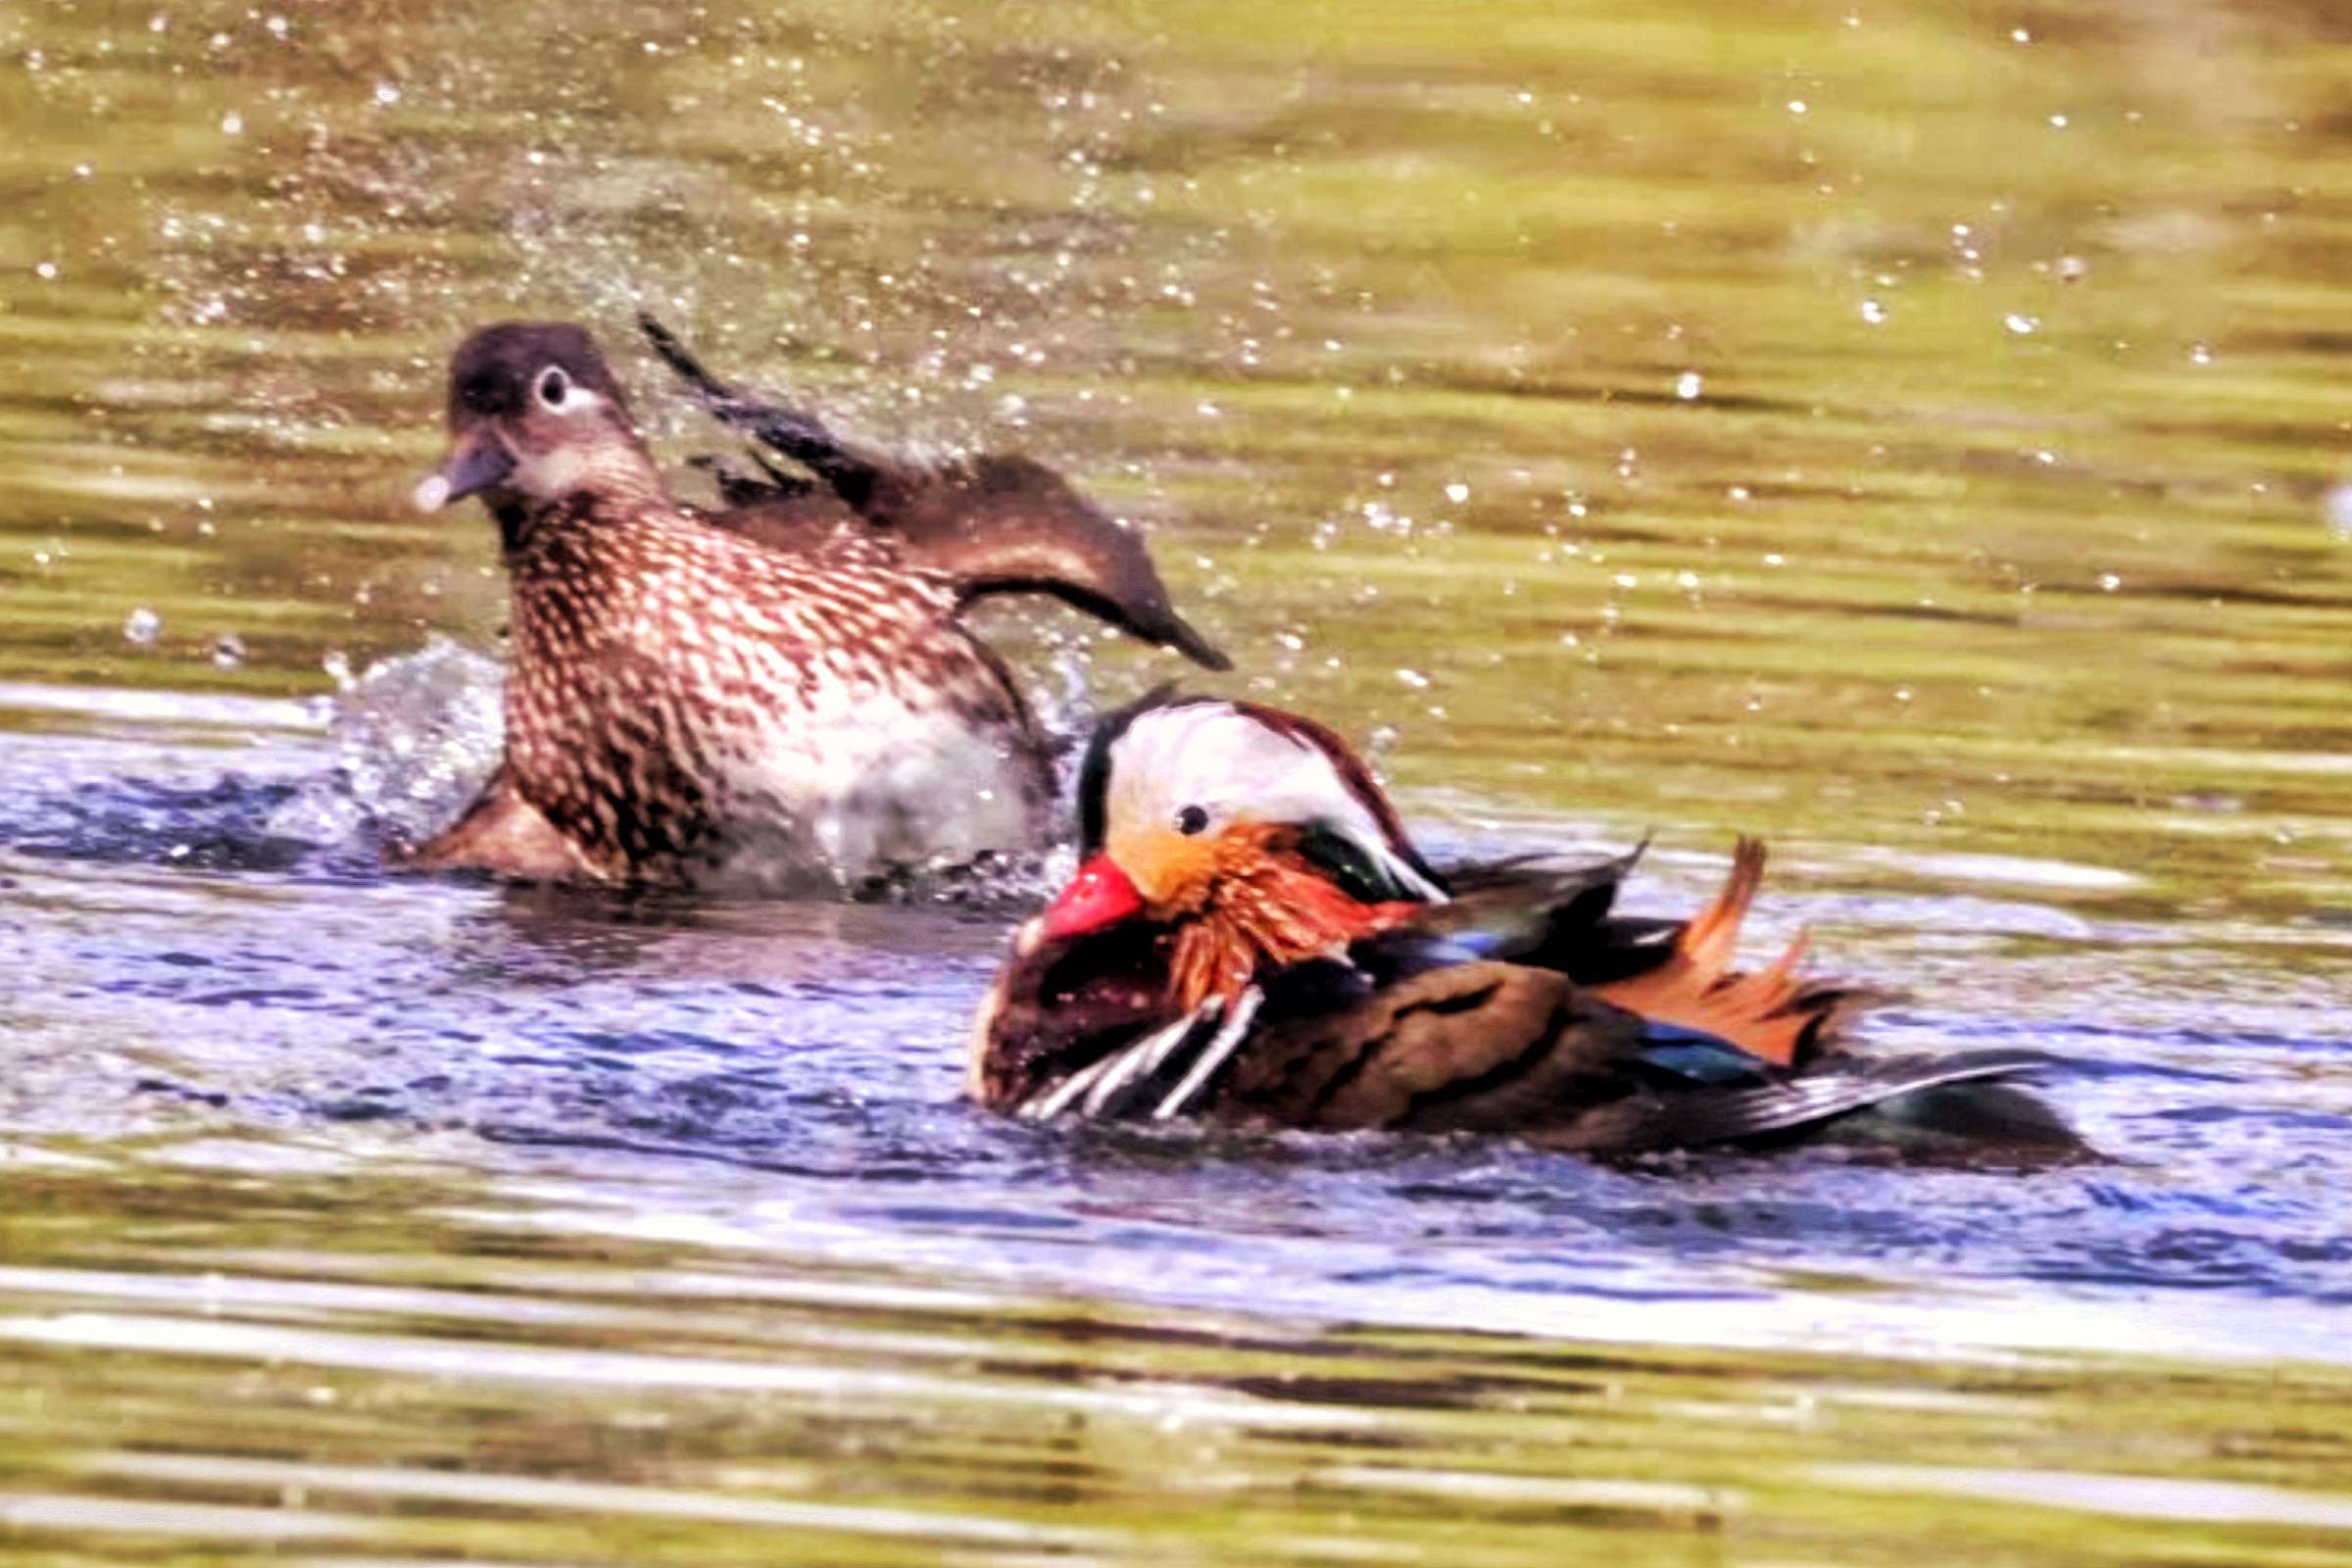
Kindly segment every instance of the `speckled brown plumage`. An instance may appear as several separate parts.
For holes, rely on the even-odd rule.
[[[422,864],[485,864],[510,874],[637,880],[698,879],[722,868],[771,881],[813,877],[846,884],[885,869],[1026,848],[1041,840],[1052,776],[1042,735],[1000,662],[956,619],[961,597],[951,575],[908,564],[853,537],[781,551],[682,509],[666,492],[629,418],[624,396],[586,335],[573,326],[507,324],[474,334],[452,363],[451,458],[419,490],[423,505],[478,493],[499,523],[511,599],[505,754],[497,779],[462,820],[419,852]]]
[[[856,734],[898,725],[918,748],[929,725],[985,739],[1003,765],[973,780],[941,770],[931,789],[1011,791],[1026,815],[1050,798],[1051,774],[1030,715],[1001,670],[952,619],[953,594],[931,575],[828,563],[822,569],[650,508],[612,509],[600,497],[538,517],[507,558],[513,584],[508,765],[523,792],[561,832],[616,874],[663,875],[688,869],[697,858],[761,842],[855,876],[887,861],[921,858],[932,846],[899,839],[860,845],[855,817],[888,814],[893,804],[853,777],[800,791],[775,777],[830,775]],[[947,833],[932,839],[967,856],[993,846]],[[1033,838],[1026,830],[992,847],[1020,848]]]

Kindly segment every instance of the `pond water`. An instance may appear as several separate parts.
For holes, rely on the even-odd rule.
[[[0,21],[0,1550],[40,1563],[1411,1562],[2323,1564],[2352,1554],[2352,686],[2351,26],[2328,4],[1825,4],[1131,5],[241,6],[49,2]],[[1741,829],[1778,848],[1755,951],[1810,925],[1817,963],[1901,992],[1874,1029],[1892,1048],[2028,1044],[2069,1058],[2044,1089],[2113,1160],[2044,1173],[1889,1169],[1822,1150],[1601,1167],[1502,1144],[1016,1128],[958,1101],[962,1022],[1035,888],[886,906],[586,896],[386,873],[373,845],[449,810],[494,751],[500,587],[488,525],[405,507],[437,450],[443,359],[469,326],[508,315],[582,319],[605,339],[669,463],[715,446],[629,335],[639,306],[668,317],[712,363],[897,448],[1029,450],[1148,529],[1182,608],[1237,658],[1224,689],[1314,711],[1368,745],[1437,848],[1619,847],[1654,828],[1645,907],[1701,898]],[[1181,668],[1055,612],[987,612],[992,631],[1062,727]]]

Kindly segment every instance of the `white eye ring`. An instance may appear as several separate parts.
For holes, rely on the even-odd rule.
[[[553,412],[564,412],[572,387],[569,378],[560,367],[551,366],[544,368],[536,379],[535,386],[536,395],[543,406]]]

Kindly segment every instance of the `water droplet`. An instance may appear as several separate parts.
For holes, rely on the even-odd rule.
[[[1789,114],[1793,116],[1801,117],[1807,114],[1809,107],[1806,101],[1799,99],[1789,101],[1787,106]]]
[[[160,634],[163,623],[159,614],[144,606],[132,610],[125,618],[123,632],[125,639],[135,644],[144,646],[152,644]]]
[[[1408,687],[1418,690],[1427,689],[1431,683],[1430,677],[1423,672],[1410,668],[1399,668],[1396,672],[1397,678]]]
[[[233,111],[224,115],[220,122],[220,128],[225,134],[234,136],[242,133],[245,127],[242,116]]]
[[[2212,363],[2212,351],[2207,344],[2200,342],[2190,345],[2187,356],[2191,363],[2202,366]]]
[[[2324,510],[2330,531],[2340,540],[2352,543],[2352,482],[2344,482],[2332,487],[2324,498]]]
[[[2010,37],[2013,42],[2020,45],[2032,43],[2033,35],[2028,27],[2018,26],[2011,30]]]
[[[329,651],[321,661],[321,668],[340,689],[348,690],[353,685],[353,675],[348,656],[340,651]]]
[[[2119,574],[2112,572],[2102,572],[2096,580],[2100,589],[2105,592],[2114,593],[2122,586],[2123,580]]]
[[[2084,258],[2075,255],[2067,255],[2059,257],[2053,267],[2056,274],[2062,282],[2079,282],[2089,275],[2090,266]]]
[[[1448,501],[1458,505],[1467,502],[1471,493],[1470,486],[1462,482],[1456,481],[1447,484],[1445,488],[1445,494]]]
[[[2069,117],[2062,113],[2048,116],[2048,123],[2054,128],[2067,128],[2069,122]]]
[[[35,270],[36,275],[45,281],[55,280],[59,274],[60,269],[55,262],[45,261],[36,265]]]
[[[396,83],[389,81],[378,81],[373,88],[373,98],[376,105],[388,107],[399,103],[403,95],[401,87]]]
[[[1860,317],[1866,323],[1874,325],[1883,324],[1887,318],[1887,312],[1880,301],[1873,299],[1863,301],[1859,308]]]
[[[1700,396],[1703,389],[1703,379],[1697,371],[1686,370],[1678,376],[1675,387],[1677,397],[1685,401],[1696,400]]]
[[[2004,317],[2003,323],[2007,330],[2017,335],[2029,335],[2038,330],[2041,323],[2037,318],[2012,312]]]
[[[247,650],[240,637],[235,632],[225,632],[216,639],[211,656],[212,662],[219,669],[229,670],[240,667],[247,658]]]

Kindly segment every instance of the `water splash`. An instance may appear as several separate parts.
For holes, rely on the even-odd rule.
[[[329,733],[335,756],[331,769],[306,783],[270,819],[274,832],[329,846],[363,842],[412,848],[448,824],[482,788],[497,765],[503,740],[501,705],[505,675],[501,662],[436,632],[420,650],[375,662],[337,696]]]
[[[419,846],[453,821],[486,785],[502,755],[504,664],[437,632],[418,650],[377,661],[356,677],[341,667],[329,729],[333,765],[308,778],[270,815],[268,833],[328,850],[398,851]],[[715,884],[728,890],[999,906],[1042,899],[1068,871],[1067,851],[985,856],[980,861],[943,860],[847,884],[806,861],[749,848],[731,859]],[[1056,800],[1068,801],[1097,710],[1084,651],[1063,648],[1050,665],[1054,680],[1032,689],[1034,707],[1056,761]],[[1054,830],[1061,837],[1063,812],[1056,810]]]

